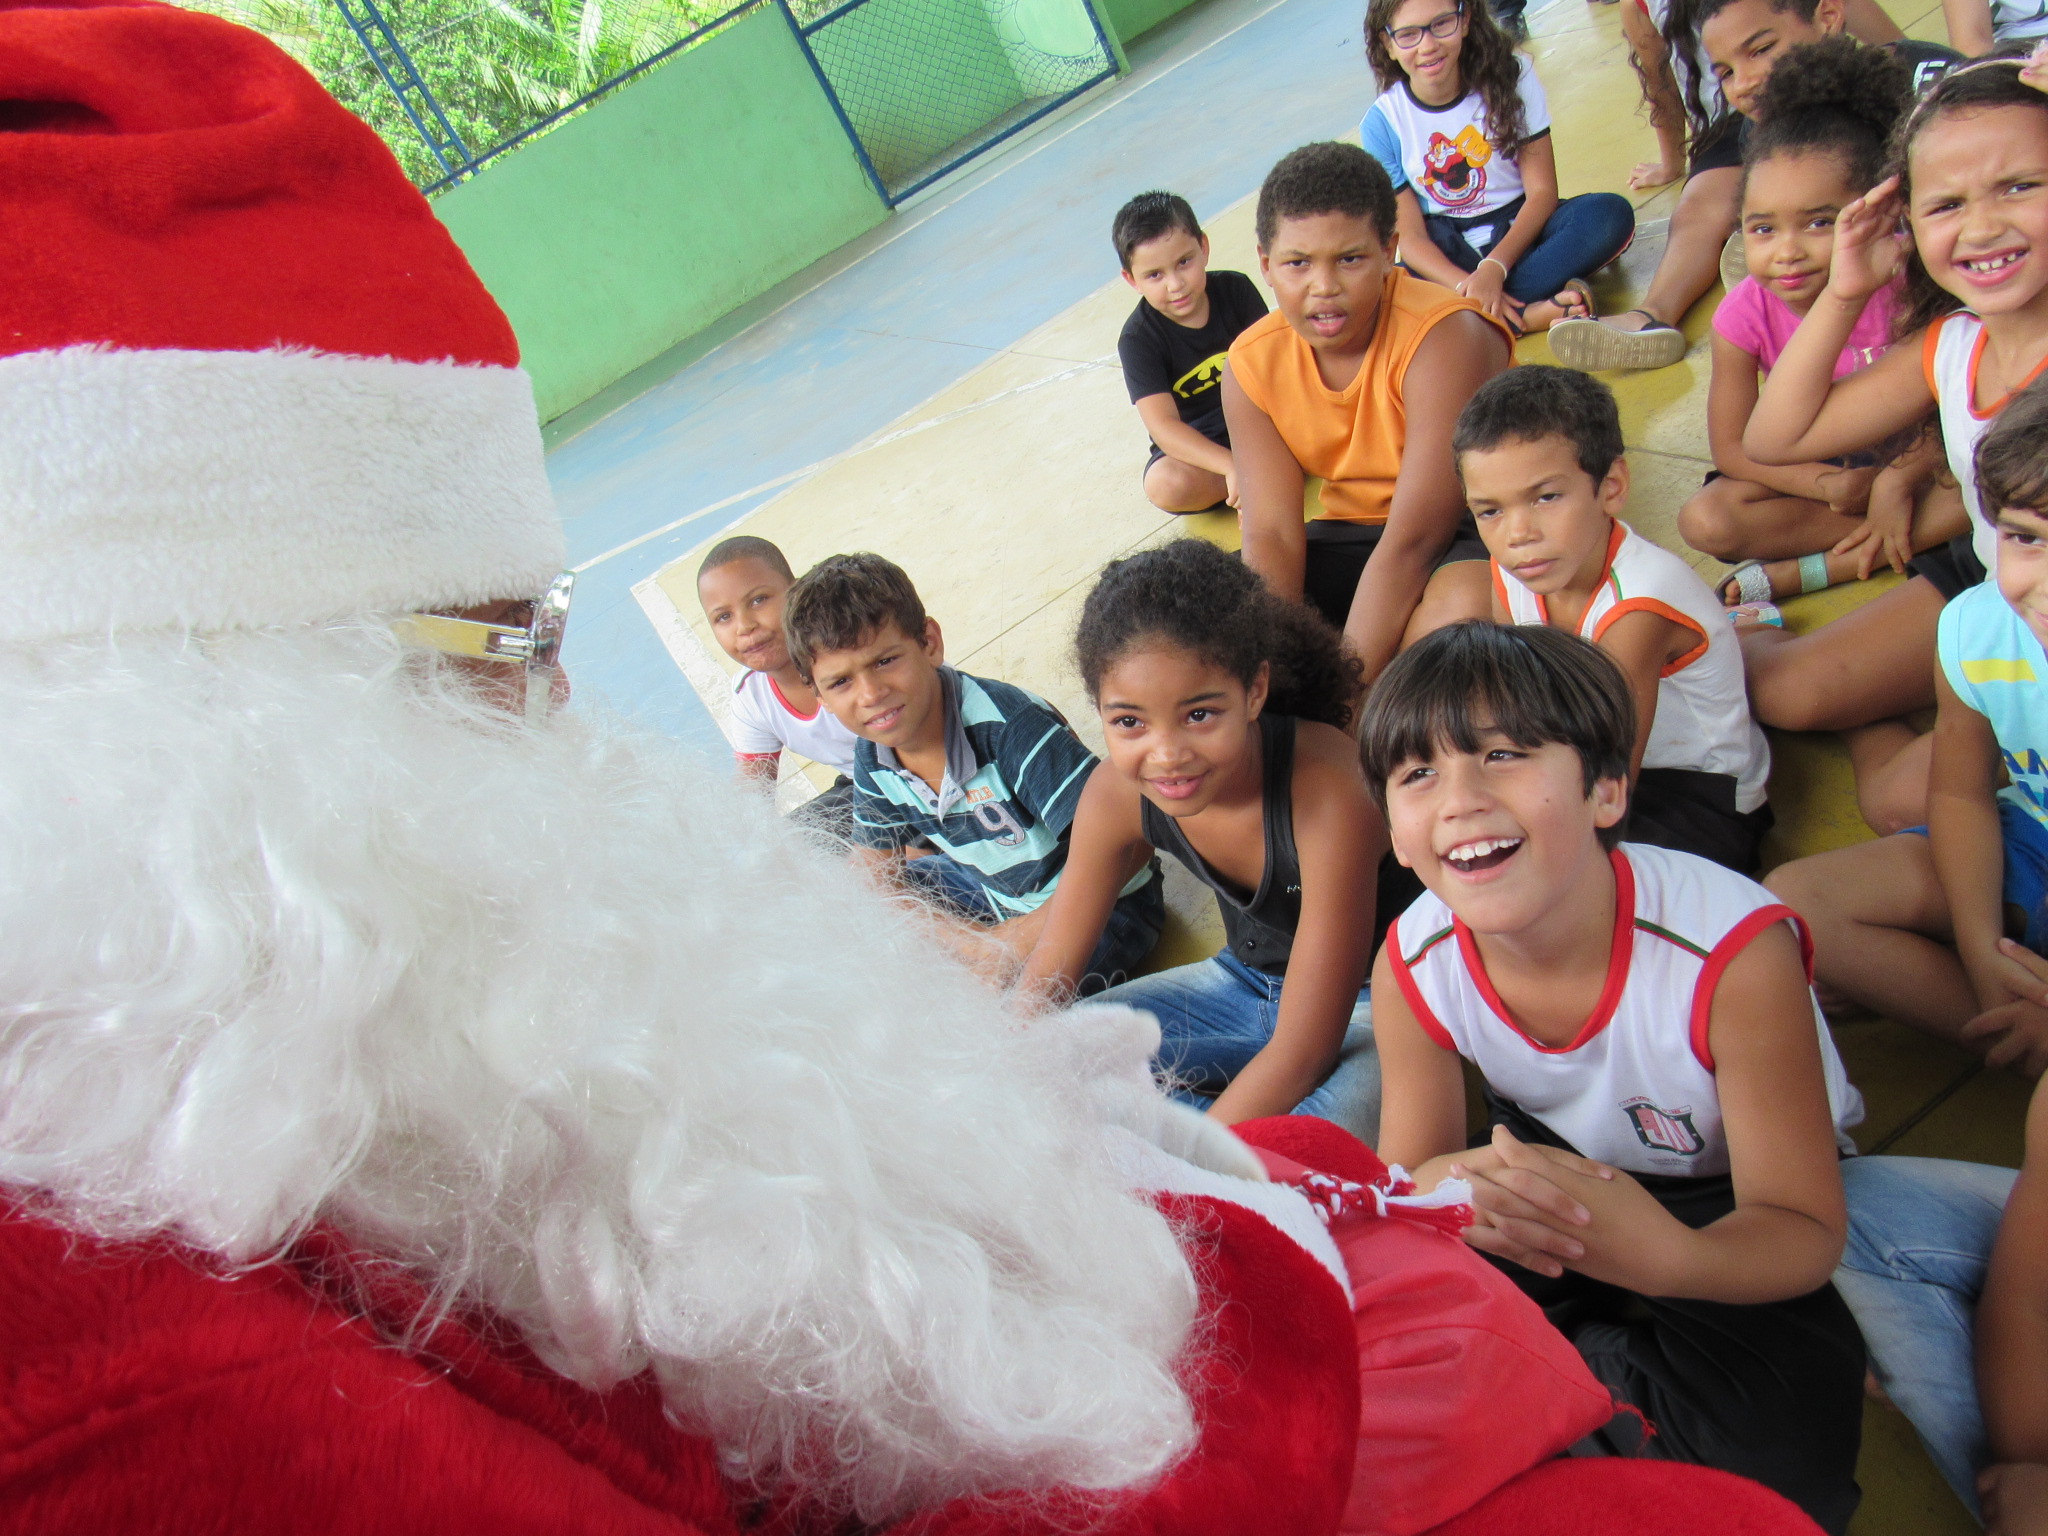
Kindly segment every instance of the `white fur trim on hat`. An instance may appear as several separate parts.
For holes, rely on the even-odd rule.
[[[546,477],[530,382],[520,369],[287,352],[118,351],[79,347],[0,359],[0,642],[146,628],[185,627],[200,631],[315,622],[355,613],[446,607],[539,592],[564,563],[563,540]]]

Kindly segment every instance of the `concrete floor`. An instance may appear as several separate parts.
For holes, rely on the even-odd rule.
[[[1234,518],[1171,518],[1148,506],[1138,486],[1146,439],[1121,387],[1114,340],[1133,299],[1116,277],[1105,234],[1111,213],[1129,193],[1160,184],[1188,194],[1209,227],[1216,265],[1256,272],[1249,197],[1272,160],[1299,142],[1351,133],[1372,92],[1356,36],[1358,0],[1209,0],[1139,41],[1131,76],[925,198],[899,219],[556,425],[550,464],[585,574],[569,656],[580,686],[716,752],[727,674],[694,601],[694,552],[736,527],[778,541],[799,570],[831,551],[872,547],[903,563],[941,624],[954,662],[1043,692],[1088,736],[1100,735],[1067,655],[1075,615],[1094,571],[1116,554],[1190,532],[1235,544]],[[1840,1027],[1842,1053],[1869,1106],[1862,1146],[2015,1165],[2028,1087],[2004,1073],[1970,1075],[1962,1054],[1880,1020]],[[1652,147],[1612,5],[1552,0],[1531,10],[1534,53],[1549,90],[1563,191],[1616,189]],[[1614,376],[1635,479],[1628,517],[1641,532],[1677,549],[1671,516],[1710,466],[1703,419],[1714,292],[1687,318],[1688,358],[1657,373]],[[1869,1409],[1856,1536],[1942,1536],[1974,1529],[1895,1412]],[[1777,737],[1772,799],[1781,823],[1773,852],[1783,858],[1865,838],[1842,753],[1831,738]],[[1653,267],[1674,191],[1639,197],[1639,245],[1598,283],[1604,307],[1625,307]],[[1182,879],[1171,883],[1170,959],[1207,954],[1219,935],[1212,902]],[[1795,628],[1816,623],[1872,592],[1839,589],[1790,606]],[[1913,36],[1943,37],[1940,12],[1918,0],[1891,0],[1893,13]],[[1522,344],[1524,361],[1551,360],[1540,337]]]

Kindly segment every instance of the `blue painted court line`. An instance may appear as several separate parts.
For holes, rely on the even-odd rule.
[[[1131,50],[1134,71],[921,199],[861,242],[867,249],[819,282],[775,311],[553,448],[548,466],[568,532],[572,563],[595,562],[581,577],[567,656],[579,689],[707,750],[722,750],[722,740],[629,592],[635,583],[760,505],[800,471],[850,449],[1090,294],[1116,272],[1107,236],[1113,211],[1136,191],[1168,186],[1211,216],[1254,190],[1273,161],[1297,144],[1350,133],[1374,93],[1359,38],[1361,0],[1208,0],[1152,32]]]

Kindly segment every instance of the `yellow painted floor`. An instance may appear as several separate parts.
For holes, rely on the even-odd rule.
[[[1023,338],[922,406],[729,529],[774,539],[798,570],[835,551],[874,548],[904,565],[944,630],[948,659],[970,670],[1014,681],[1048,696],[1098,748],[1101,734],[1068,656],[1073,624],[1093,573],[1116,555],[1193,532],[1235,545],[1232,517],[1172,518],[1150,507],[1139,488],[1146,438],[1124,394],[1114,344],[1133,297],[1113,278],[1089,298]],[[2017,1165],[2027,1085],[2004,1073],[1967,1075],[1963,1054],[1877,1019],[1838,1029],[1843,1055],[1869,1106],[1863,1145]],[[1613,5],[1557,0],[1532,10],[1532,50],[1549,89],[1563,192],[1623,189],[1629,168],[1654,152]],[[1704,426],[1709,324],[1717,288],[1686,319],[1692,349],[1681,363],[1656,372],[1607,376],[1619,397],[1634,477],[1629,521],[1712,575],[1719,564],[1682,548],[1672,527],[1675,510],[1711,467]],[[1867,1499],[1851,1529],[1855,1536],[1944,1536],[1976,1528],[1938,1479],[1899,1415],[1872,1405],[1861,1472]],[[1846,760],[1831,738],[1777,737],[1772,798],[1779,820],[1774,859],[1841,845],[1870,835],[1857,815]],[[693,593],[696,550],[641,583],[634,593],[714,717],[724,721],[728,665],[710,640]],[[1658,253],[1675,188],[1638,197],[1641,232],[1634,250],[1595,283],[1604,310],[1623,308],[1640,294]],[[1157,960],[1170,964],[1212,952],[1221,936],[1212,901],[1175,869],[1168,888],[1175,923]],[[1256,273],[1251,199],[1205,214],[1217,265]],[[1943,40],[1940,8],[1923,0],[1885,0],[1910,35]],[[1801,628],[1872,594],[1875,586],[1794,603],[1790,621]],[[1531,337],[1520,348],[1523,361],[1552,361],[1545,341]]]

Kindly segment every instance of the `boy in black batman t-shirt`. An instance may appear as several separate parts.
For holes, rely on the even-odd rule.
[[[1220,385],[1230,345],[1237,335],[1267,312],[1265,300],[1251,279],[1237,271],[1207,271],[1209,244],[1186,200],[1172,194],[1150,191],[1131,200],[1118,212],[1111,232],[1125,279],[1142,297],[1123,329],[1118,348],[1128,390],[1154,444],[1142,480],[1149,499],[1162,510],[1181,514],[1237,502]]]

